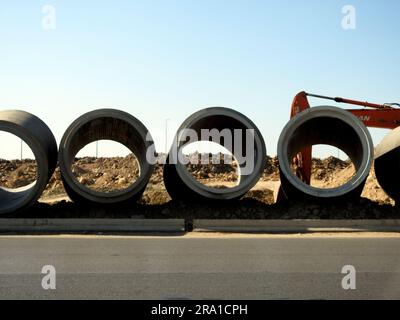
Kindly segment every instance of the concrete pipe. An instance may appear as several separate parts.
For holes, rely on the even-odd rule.
[[[136,201],[140,198],[153,172],[154,166],[147,161],[146,156],[147,149],[153,146],[154,144],[148,131],[144,125],[137,119],[131,115],[122,111],[111,109],[100,109],[84,114],[73,122],[65,132],[61,141],[59,153],[59,163],[62,177],[65,188],[72,201],[79,203],[104,204],[129,203]],[[102,192],[91,189],[79,182],[72,172],[72,167],[76,154],[85,146],[90,143],[99,140],[110,140],[118,142],[124,145],[135,155],[138,161],[140,174],[137,180],[126,189],[112,192]]]
[[[266,150],[264,141],[260,132],[253,122],[242,114],[231,109],[221,107],[205,108],[195,113],[185,120],[180,127],[175,137],[175,142],[168,155],[167,162],[164,166],[164,181],[167,191],[173,199],[180,200],[204,200],[202,201],[213,200],[217,201],[226,200],[232,200],[240,198],[252,188],[261,177],[264,167],[266,155]],[[210,141],[218,143],[227,149],[237,161],[240,157],[242,161],[238,161],[238,181],[236,185],[230,188],[214,188],[203,184],[196,180],[187,169],[185,164],[179,161],[179,157],[184,147],[191,143],[187,133],[194,133],[199,141]],[[205,138],[201,136],[204,130],[209,132],[216,131],[224,137],[217,142],[212,136]]]
[[[37,117],[27,112],[15,110],[8,110],[4,111],[0,111],[0,131],[8,132],[22,139],[31,149],[35,157],[37,166],[37,174],[36,181],[26,186],[15,189],[11,189],[0,187],[0,214],[4,214],[15,213],[26,209],[35,203],[40,197],[53,173],[57,163],[57,144],[53,134],[46,124]]]
[[[375,173],[378,182],[385,192],[397,203],[400,199],[400,187],[399,183],[400,179],[400,172],[399,168],[400,160],[400,127],[398,127],[385,136],[384,138],[375,149]]]
[[[336,199],[344,197],[360,196],[366,180],[369,174],[373,161],[373,144],[369,132],[363,123],[356,117],[349,112],[339,108],[327,106],[322,106],[308,109],[300,113],[289,121],[281,133],[278,144],[278,155],[280,170],[282,189],[286,197],[290,199],[302,199],[306,198],[319,199]],[[339,148],[347,154],[354,165],[356,170],[355,175],[346,183],[338,187],[330,189],[322,189],[311,186],[301,181],[293,172],[291,166],[292,160],[298,152],[304,148],[319,144],[330,145]]]

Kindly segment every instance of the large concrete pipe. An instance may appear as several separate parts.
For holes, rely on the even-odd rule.
[[[95,204],[112,204],[130,202],[138,200],[144,191],[153,171],[154,166],[147,161],[146,156],[147,149],[153,146],[153,142],[145,126],[137,119],[131,115],[122,111],[111,109],[101,109],[84,114],[73,122],[68,128],[62,138],[59,151],[59,163],[63,181],[66,190],[70,198],[75,202],[85,202]],[[72,167],[76,154],[85,146],[90,143],[99,140],[112,140],[120,143],[127,147],[136,157],[138,161],[140,174],[137,180],[126,189],[112,192],[102,192],[91,189],[79,182],[72,172]]]
[[[195,113],[185,120],[180,127],[175,137],[175,144],[171,149],[168,156],[167,162],[164,166],[164,181],[167,191],[173,199],[180,200],[217,200],[231,200],[240,198],[254,186],[261,177],[264,167],[266,155],[266,149],[261,133],[252,121],[242,114],[231,109],[221,107],[205,108]],[[180,154],[183,148],[190,143],[187,138],[188,130],[195,133],[199,141],[206,141],[219,142],[212,139],[205,139],[201,137],[202,130],[216,130],[220,133],[224,132],[229,133],[232,138],[231,144],[226,142],[226,137],[220,140],[221,144],[230,152],[235,159],[245,156],[246,160],[238,163],[238,180],[237,185],[231,188],[214,188],[203,184],[196,180],[187,169],[185,165],[176,156]],[[171,161],[174,154],[177,161]],[[250,147],[251,152],[247,152]],[[236,147],[240,144],[240,148]],[[251,166],[252,170],[248,170]]]
[[[278,144],[278,155],[280,170],[282,189],[287,198],[292,199],[302,199],[306,198],[321,199],[337,199],[343,197],[360,196],[366,180],[370,172],[370,169],[373,162],[373,144],[369,132],[363,123],[356,117],[349,112],[335,107],[323,106],[308,109],[300,113],[289,121],[281,133]],[[339,148],[347,154],[354,165],[356,170],[355,175],[346,183],[336,188],[326,189],[317,188],[309,185],[300,180],[293,172],[291,166],[292,160],[304,147],[320,144],[330,145]]]
[[[4,214],[15,213],[28,208],[38,200],[52,175],[57,164],[57,144],[53,134],[46,124],[37,117],[27,112],[15,110],[8,110],[4,111],[0,111],[0,131],[8,132],[22,139],[31,149],[36,159],[37,171],[36,181],[26,186],[20,188],[12,189],[0,187],[0,214]]]
[[[400,200],[400,172],[399,168],[400,162],[400,127],[398,127],[385,136],[384,138],[375,149],[375,173],[379,184],[388,195],[398,203]]]

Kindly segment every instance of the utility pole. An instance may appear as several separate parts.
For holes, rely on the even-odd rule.
[[[167,155],[168,151],[168,121],[170,121],[170,120],[168,117],[165,121],[165,155]]]

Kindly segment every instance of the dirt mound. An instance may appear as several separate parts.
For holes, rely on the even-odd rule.
[[[236,162],[230,156],[221,154],[202,154],[195,152],[197,153],[192,154],[187,157],[189,162],[186,166],[187,170],[191,173],[194,178],[203,183],[207,185],[211,185],[214,187],[218,187],[214,182],[219,182],[223,184],[219,187],[229,187],[229,182],[236,182],[238,179],[238,166]],[[224,183],[228,182],[228,184]]]
[[[105,192],[111,192],[125,189],[135,182],[139,176],[139,168],[137,160],[134,155],[131,154],[126,157],[104,158],[91,158],[87,157],[85,158],[75,159],[74,163],[72,166],[72,171],[76,179],[82,184],[96,191]]]
[[[271,157],[267,156],[266,159],[263,173],[262,180],[266,180],[277,181],[280,179],[279,176],[279,162],[277,157]]]
[[[110,192],[126,188],[134,182],[139,176],[138,164],[133,154],[126,157],[104,158],[94,158],[88,157],[76,159],[73,166],[73,172],[78,181],[92,189],[104,192]],[[213,159],[223,159],[223,155],[209,155],[210,165],[200,165],[194,160],[200,158],[200,154],[190,155],[191,164],[186,165],[188,169],[198,181],[212,187],[223,188],[234,186],[237,180],[237,164],[234,162],[230,164],[224,164],[223,161],[219,164],[211,164]],[[348,181],[354,175],[354,167],[350,161],[345,161],[332,157],[324,159],[313,159],[312,174],[312,185],[321,188],[334,188]],[[34,181],[36,176],[36,166],[35,161],[27,159],[22,161],[18,160],[9,161],[0,159],[0,186],[11,188],[15,188],[26,185]],[[244,199],[257,201],[264,204],[273,204],[273,198],[272,189],[279,180],[279,166],[277,157],[267,157],[262,178],[258,184],[246,195]],[[154,172],[140,202],[143,205],[164,205],[171,201],[163,182],[162,165],[156,165]],[[392,200],[385,194],[376,181],[373,168],[361,196],[379,204],[394,204]],[[41,198],[42,201],[50,201],[66,197],[61,178],[60,169],[57,168]]]
[[[0,159],[0,186],[8,188],[17,188],[25,186],[35,181],[37,174],[37,168],[36,161],[28,159],[26,160],[15,160],[7,161],[9,160]]]
[[[374,168],[373,167],[367,179],[366,183],[361,196],[368,199],[378,203],[381,204],[395,205],[395,203],[384,191],[380,186],[377,181]]]
[[[315,180],[330,181],[334,175],[339,171],[346,169],[352,165],[351,160],[344,161],[337,158],[331,156],[325,159],[320,159],[314,158],[312,161],[312,176]]]

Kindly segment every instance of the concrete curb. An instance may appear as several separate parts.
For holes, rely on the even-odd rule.
[[[0,219],[0,232],[83,232],[87,231],[96,232],[183,232],[185,229],[185,221],[182,219]]]
[[[283,233],[332,232],[400,232],[400,219],[386,220],[211,220],[195,219],[193,222],[193,232],[233,232],[254,233],[258,232]],[[0,233],[21,232],[185,232],[185,219],[8,219],[0,219]]]
[[[310,232],[400,232],[400,219],[392,220],[193,220],[193,231],[196,232],[284,232],[297,232],[301,233]]]

